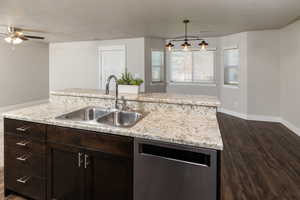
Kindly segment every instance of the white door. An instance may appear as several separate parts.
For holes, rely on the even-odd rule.
[[[100,47],[99,50],[100,75],[100,79],[99,88],[101,89],[105,89],[105,87],[107,79],[110,75],[114,75],[120,78],[122,73],[125,71],[126,61],[126,50],[125,45],[121,45],[123,46],[108,46]],[[111,84],[111,89],[115,89],[114,88],[115,83]]]

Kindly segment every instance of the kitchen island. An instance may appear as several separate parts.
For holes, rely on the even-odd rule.
[[[7,144],[4,152],[7,157],[5,164],[5,178],[7,193],[16,192],[35,199],[98,199],[103,198],[115,200],[120,199],[136,200],[169,199],[177,200],[182,199],[191,200],[196,196],[202,195],[202,199],[218,199],[219,188],[220,152],[224,148],[216,117],[216,107],[220,104],[215,97],[189,95],[159,94],[160,93],[135,95],[121,94],[120,102],[130,109],[142,111],[147,114],[136,124],[131,127],[117,127],[99,123],[82,123],[77,121],[56,119],[60,116],[88,106],[107,108],[112,107],[114,96],[104,94],[103,91],[78,89],[69,89],[67,90],[51,92],[50,103],[30,107],[10,112],[4,114],[5,136],[6,144],[30,141],[28,149],[23,151],[24,155],[20,155],[21,149],[17,153]],[[38,155],[34,156],[39,163],[38,168],[42,168],[38,174],[29,169],[17,174],[11,169],[12,165],[19,165],[18,162],[10,162],[11,156],[24,157],[28,154],[33,155],[36,149]],[[30,183],[38,185],[34,190],[29,187]],[[171,193],[175,186],[179,190],[175,193]],[[33,152],[28,152],[31,147]]]

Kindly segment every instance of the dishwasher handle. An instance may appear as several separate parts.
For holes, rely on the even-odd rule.
[[[207,154],[199,152],[191,151],[183,149],[172,148],[155,145],[149,144],[140,143],[139,146],[139,154],[142,156],[157,157],[157,158],[169,160],[174,161],[181,162],[185,164],[190,164],[205,167],[210,167],[211,163],[211,158],[210,154]]]

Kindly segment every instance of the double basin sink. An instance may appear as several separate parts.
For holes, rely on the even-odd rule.
[[[120,127],[131,127],[135,125],[139,120],[141,120],[143,116],[145,115],[140,112],[135,112],[123,111],[112,109],[106,109],[99,107],[88,107],[78,110],[56,117],[56,119],[63,120],[67,120],[79,122],[83,123],[96,124],[106,124],[111,126]]]

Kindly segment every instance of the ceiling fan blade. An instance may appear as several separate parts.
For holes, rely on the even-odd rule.
[[[25,41],[29,39],[28,38],[24,36],[20,36],[20,40],[21,39]]]
[[[26,38],[35,39],[41,39],[42,40],[46,38],[44,37],[36,36],[24,35]]]
[[[25,32],[29,32],[42,33],[49,33],[46,31],[36,29],[22,28],[20,29]]]

